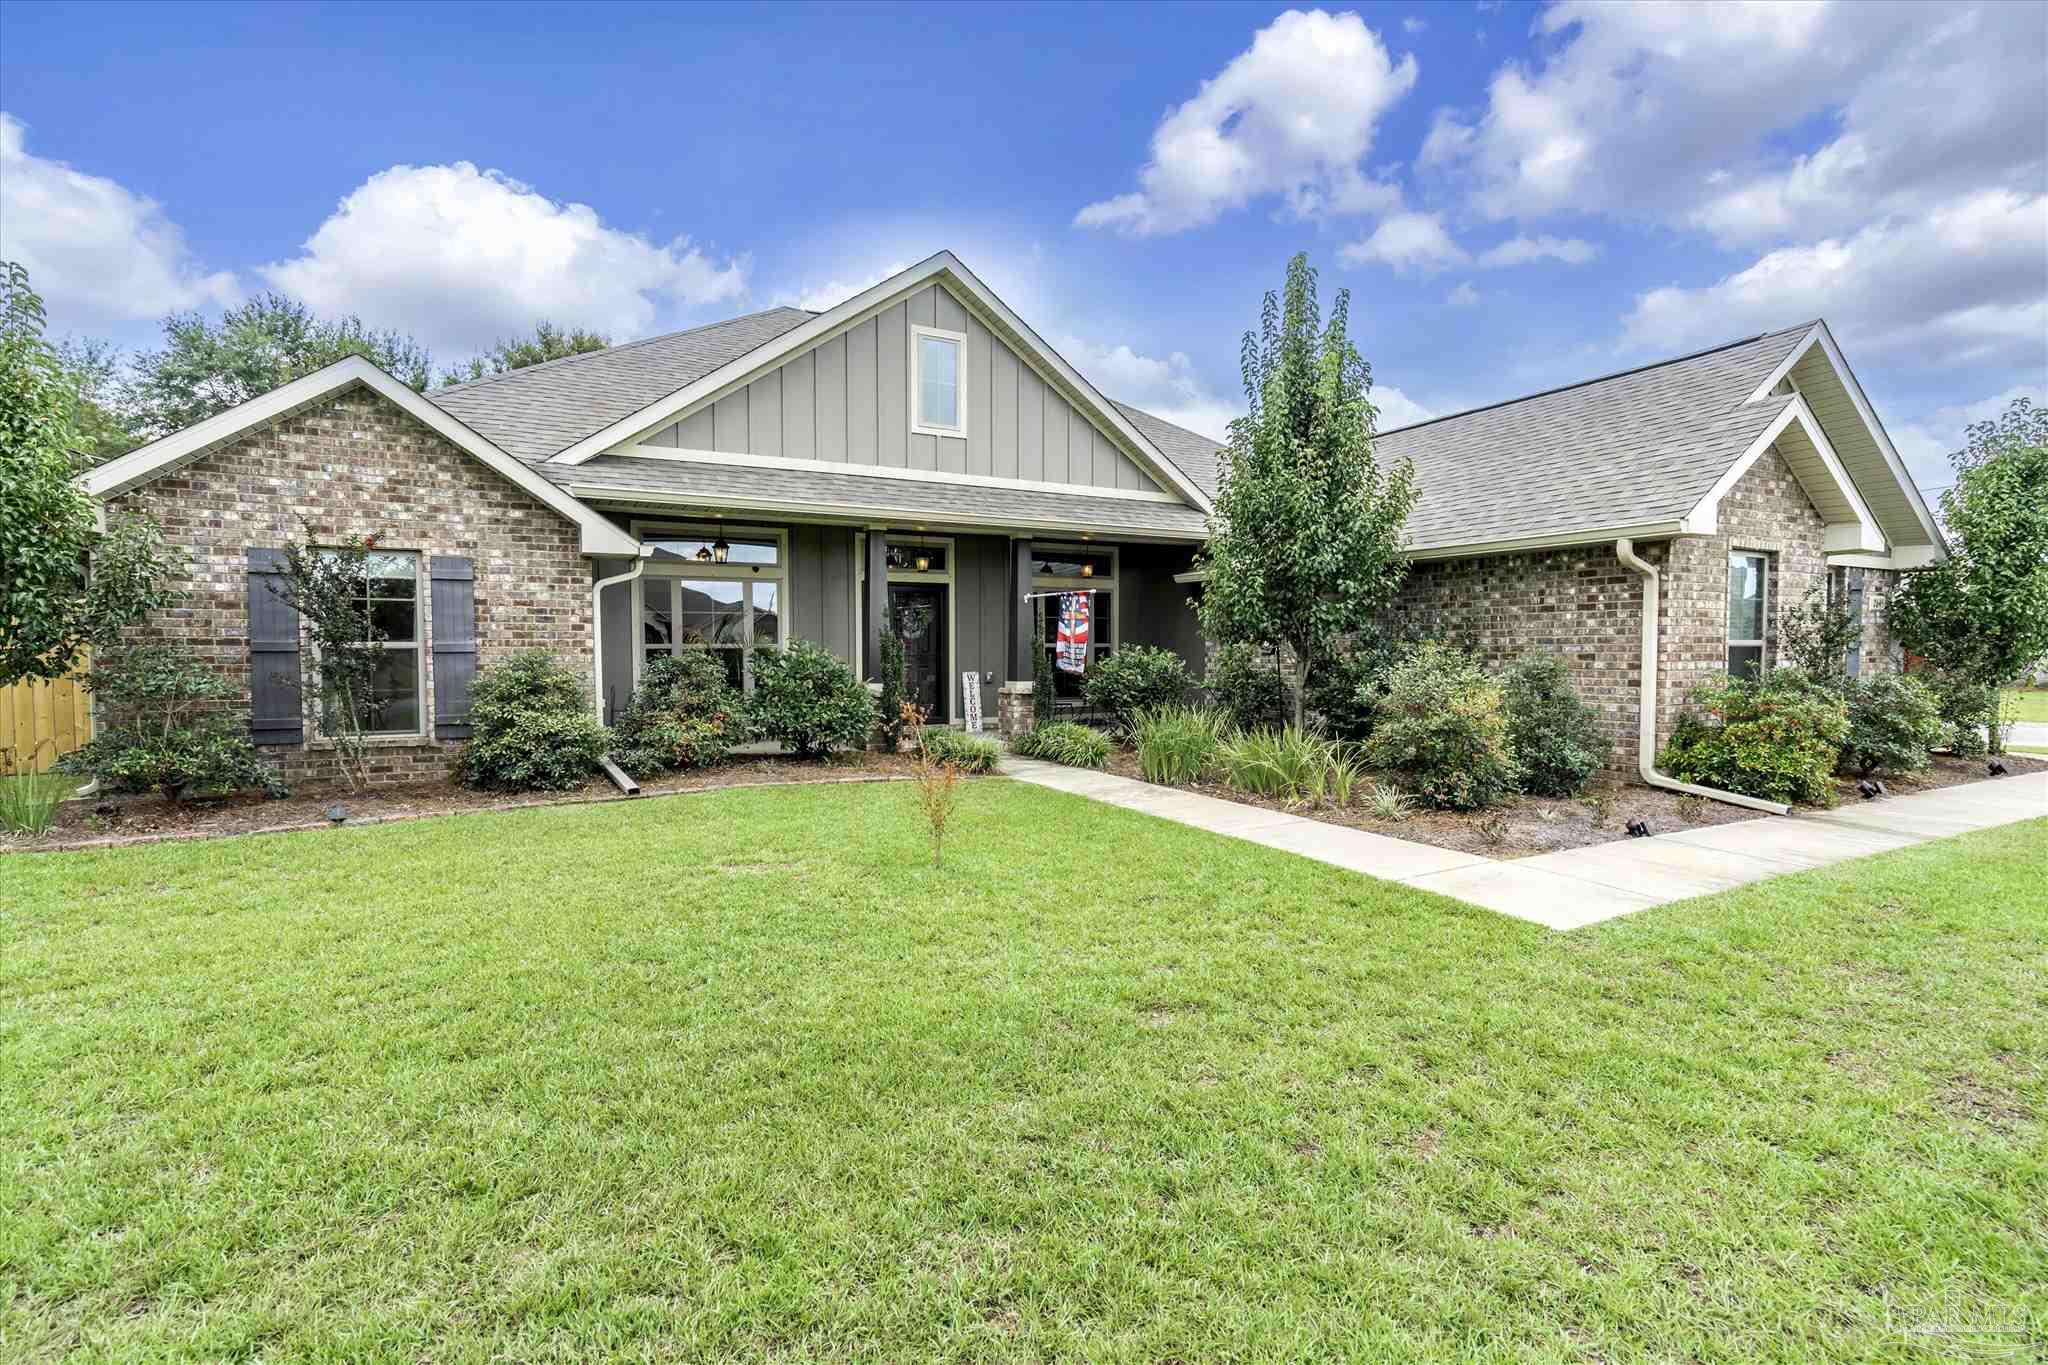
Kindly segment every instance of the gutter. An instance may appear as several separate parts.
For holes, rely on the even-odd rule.
[[[1615,552],[1622,563],[1643,577],[1638,752],[1638,774],[1647,785],[1779,815],[1790,815],[1789,805],[1685,782],[1661,774],[1653,767],[1656,742],[1660,583],[1659,568],[1635,555],[1631,539],[1624,537],[1615,541]]]
[[[593,703],[599,723],[604,722],[602,613],[601,600],[602,592],[608,587],[630,582],[640,578],[652,553],[649,547],[643,544],[639,547],[639,557],[629,570],[595,581],[592,586],[593,662]]]

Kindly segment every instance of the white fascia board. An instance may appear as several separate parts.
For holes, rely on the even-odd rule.
[[[621,507],[685,508],[711,519],[736,511],[754,515],[772,515],[777,520],[829,525],[850,524],[871,527],[901,527],[907,525],[934,530],[955,530],[985,534],[992,532],[1056,533],[1102,543],[1130,542],[1198,544],[1207,539],[1206,531],[1175,532],[1167,530],[1108,527],[1099,523],[1007,517],[980,517],[962,513],[924,514],[898,508],[849,504],[825,506],[812,502],[722,494],[714,496],[611,487],[600,484],[574,484],[570,491],[589,502]]]
[[[780,456],[765,456],[669,447],[627,445],[608,452],[610,456],[694,464],[792,470],[916,482],[1034,491],[1184,506],[1184,500],[1172,494],[1153,490],[1117,489],[941,471]]]
[[[103,499],[121,494],[186,461],[202,456],[247,432],[266,426],[359,383],[370,389],[580,527],[582,554],[634,556],[638,543],[609,520],[367,360],[352,355],[244,403],[142,447],[82,475],[76,482],[92,497]]]
[[[1886,570],[1902,570],[1907,571],[1931,567],[1945,557],[1935,546],[1895,546],[1889,555],[1853,552],[1841,553],[1829,551],[1825,557],[1830,567],[1851,567]]]
[[[578,465],[661,426],[739,383],[858,323],[909,291],[942,278],[962,304],[1024,348],[1033,362],[1055,378],[1140,457],[1148,471],[1177,490],[1185,501],[1206,514],[1215,510],[1209,498],[1101,394],[983,284],[949,251],[943,251],[873,286],[689,384],[561,450],[550,462]]]
[[[1795,422],[1814,447],[1833,488],[1848,504],[1855,516],[1854,522],[1828,523],[1827,549],[1884,553],[1890,545],[1802,395],[1795,394],[1782,400],[1786,406],[1682,520],[1685,534],[1717,535],[1719,504],[1787,428]]]
[[[1408,558],[1415,561],[1486,557],[1505,554],[1567,548],[1607,546],[1619,538],[1653,541],[1691,533],[1680,518],[1615,527],[1584,529],[1540,535],[1461,543],[1418,546],[1409,549]]]
[[[1763,400],[1815,346],[1820,347],[1885,461],[1891,474],[1903,490],[1909,504],[1932,545],[1938,547],[1940,559],[1948,556],[1945,538],[1924,499],[1823,319],[1808,333],[1748,399],[1751,404]]]

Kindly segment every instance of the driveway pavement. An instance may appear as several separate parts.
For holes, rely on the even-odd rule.
[[[1768,817],[1515,859],[1496,859],[1417,843],[1103,773],[1006,756],[1002,771],[1021,780],[1283,850],[1357,872],[1438,893],[1550,928],[1566,930],[1731,887],[1966,832],[2048,815],[2048,772],[2020,775],[1787,817]]]

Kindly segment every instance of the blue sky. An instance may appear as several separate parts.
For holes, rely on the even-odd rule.
[[[28,263],[59,331],[147,346],[166,310],[218,308],[267,286],[416,335],[447,365],[543,316],[628,339],[787,301],[819,306],[949,246],[1108,392],[1214,432],[1238,405],[1237,342],[1292,251],[1309,250],[1329,291],[1345,286],[1389,426],[1825,315],[1925,485],[1945,482],[1941,452],[2014,393],[2048,394],[2048,7],[2033,5],[1547,6],[1457,1],[1304,12],[1267,5],[840,7],[0,5],[0,254]]]

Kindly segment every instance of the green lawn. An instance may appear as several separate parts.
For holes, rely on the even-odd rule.
[[[0,858],[0,1357],[393,1359],[814,1358],[1026,1360],[1955,1358],[1954,1326],[2042,1332],[2048,1315],[2048,896],[2040,876],[2048,819],[1773,882],[1563,935],[1256,847],[1005,781],[968,786],[944,872],[929,869],[908,785],[763,790],[106,852]]]
[[[2048,723],[2048,689],[2031,688],[2027,689],[2008,689],[2003,695],[2003,709],[2002,716],[2004,720]]]

